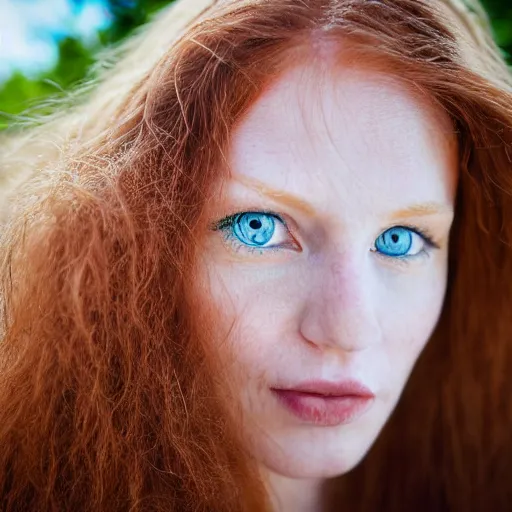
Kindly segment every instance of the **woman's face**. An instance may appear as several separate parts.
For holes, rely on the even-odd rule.
[[[257,459],[265,469],[289,477],[328,477],[344,473],[357,464],[371,446],[395,406],[413,366],[437,322],[445,295],[449,231],[452,224],[458,149],[448,116],[398,80],[362,67],[334,68],[319,64],[305,64],[287,72],[267,88],[234,130],[228,156],[231,179],[223,183],[217,200],[208,207],[211,226],[198,270],[209,280],[208,298],[223,312],[217,326],[227,335],[227,344],[237,363],[232,376],[242,400],[245,432]]]

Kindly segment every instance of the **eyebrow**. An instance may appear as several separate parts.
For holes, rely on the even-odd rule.
[[[280,203],[311,216],[316,216],[317,212],[311,204],[304,200],[296,196],[283,191],[274,189],[263,183],[253,178],[238,175],[232,179],[268,197],[274,201]],[[406,208],[393,212],[390,216],[390,220],[399,220],[412,217],[418,217],[443,214],[453,214],[453,208],[449,205],[430,201],[432,202],[420,203],[414,204]]]
[[[407,208],[399,210],[395,212],[391,215],[391,220],[399,220],[405,218],[413,217],[417,217],[440,214],[453,214],[453,209],[451,206],[434,202],[426,202],[428,203],[415,204]]]
[[[276,202],[278,202],[301,212],[307,215],[312,216],[318,215],[317,214],[316,210],[306,201],[294,195],[278,190],[272,188],[254,179],[238,175],[233,179],[240,182],[244,185],[268,197]]]

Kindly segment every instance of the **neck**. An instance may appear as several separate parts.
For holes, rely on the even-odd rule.
[[[266,484],[269,494],[273,512],[321,512],[323,509],[323,490],[325,479],[297,479],[285,477],[272,472],[266,472],[265,477]]]

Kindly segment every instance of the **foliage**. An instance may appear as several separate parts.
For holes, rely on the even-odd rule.
[[[0,90],[0,111],[4,114],[0,118],[0,128],[6,127],[10,119],[15,119],[12,115],[25,111],[28,115],[32,107],[38,106],[41,100],[55,95],[81,80],[89,67],[94,61],[93,52],[84,46],[80,40],[73,38],[65,38],[59,42],[59,58],[56,66],[36,79],[31,79],[19,72],[15,72],[2,86]],[[38,108],[38,113],[44,113],[45,108]]]
[[[484,4],[491,18],[497,42],[503,48],[511,63],[512,63],[512,0],[484,0]]]
[[[108,28],[99,33],[99,45],[93,48],[87,47],[78,39],[69,37],[60,41],[58,62],[55,67],[36,78],[30,78],[17,71],[7,81],[0,85],[0,129],[5,128],[12,119],[20,118],[21,111],[29,115],[32,107],[39,106],[37,113],[44,113],[45,107],[40,106],[43,99],[60,94],[81,80],[94,60],[96,52],[102,47],[114,44],[128,36],[135,28],[147,22],[155,12],[174,0],[107,0],[107,7],[112,20]],[[492,20],[496,38],[512,64],[512,0],[483,0]],[[72,0],[79,5],[87,0]]]
[[[152,15],[158,10],[174,0],[107,0],[107,8],[111,17],[111,22],[107,29],[98,32],[99,45],[88,47],[78,38],[68,37],[58,42],[58,60],[54,68],[47,71],[34,78],[27,77],[22,72],[14,72],[0,87],[0,130],[7,127],[10,122],[20,118],[21,113],[29,116],[36,110],[38,114],[44,114],[50,107],[40,103],[45,99],[62,95],[74,85],[83,80],[95,58],[96,53],[102,48],[116,43],[128,36],[135,28],[149,21]],[[79,5],[87,0],[72,0]]]

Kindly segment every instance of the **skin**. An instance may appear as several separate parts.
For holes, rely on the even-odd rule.
[[[416,90],[390,75],[355,65],[337,66],[326,57],[302,63],[277,78],[262,94],[234,130],[227,158],[231,177],[220,186],[218,200],[211,202],[209,217],[211,224],[235,212],[272,211],[286,222],[286,227],[277,220],[271,240],[264,248],[249,248],[227,227],[209,230],[198,269],[208,280],[208,299],[223,312],[218,324],[225,327],[229,348],[236,358],[232,376],[242,400],[244,431],[270,490],[276,511],[319,510],[321,483],[350,470],[364,457],[392,412],[415,363],[438,321],[446,289],[449,232],[452,223],[457,171],[457,148],[452,124],[444,112]],[[274,387],[292,388],[305,380],[337,381],[354,378],[369,388],[375,396],[370,408],[361,416],[346,424],[327,426],[301,420],[284,407],[270,390]],[[378,236],[393,226],[410,226],[429,233],[437,247],[428,247],[419,235],[413,235],[416,256],[399,258],[384,255],[375,248]]]

